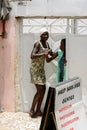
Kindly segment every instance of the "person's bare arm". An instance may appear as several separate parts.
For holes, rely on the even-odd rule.
[[[52,53],[52,56],[49,56],[50,51],[47,55],[47,52],[45,52],[46,61],[49,63],[50,62],[58,56],[58,52],[54,53],[56,52]]]
[[[31,57],[32,59],[35,58],[39,57],[45,54],[43,53],[45,52],[39,53],[40,45],[38,42],[36,44],[35,42],[33,49],[31,53]]]

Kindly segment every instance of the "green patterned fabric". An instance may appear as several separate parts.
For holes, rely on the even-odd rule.
[[[40,57],[39,57],[32,59],[31,60],[30,72],[31,78],[31,82],[35,84],[40,84],[44,85],[46,82],[46,77],[44,68],[45,62],[45,56],[43,55]],[[40,42],[40,49],[38,53],[44,52],[45,50],[42,46]]]

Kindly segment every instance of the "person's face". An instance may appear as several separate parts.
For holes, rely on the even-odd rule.
[[[48,40],[49,36],[49,33],[48,32],[44,32],[41,36],[41,39],[45,41]]]
[[[60,46],[60,48],[63,52],[64,51],[64,47],[65,49],[63,41]]]

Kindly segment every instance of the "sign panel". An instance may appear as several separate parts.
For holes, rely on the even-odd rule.
[[[85,116],[84,109],[82,102],[82,96],[81,83],[81,79],[79,78],[74,78],[74,79],[61,83],[56,87],[55,104],[55,114],[58,130],[82,130],[82,127],[85,130],[86,130],[87,126],[86,123],[87,121]]]
[[[82,100],[82,93],[81,86],[81,82],[80,78],[76,77],[77,78],[74,78],[70,80],[68,80],[64,82],[62,82],[59,84],[58,85],[56,88],[55,103],[55,111],[57,111],[57,109],[61,109],[60,108],[70,104],[74,104]]]

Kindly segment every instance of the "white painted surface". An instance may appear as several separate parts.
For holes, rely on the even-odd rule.
[[[86,104],[87,94],[87,84],[86,80],[87,74],[87,63],[86,59],[87,51],[87,43],[86,45],[87,37],[85,36],[74,36],[68,35],[66,36],[67,48],[66,46],[67,52],[67,78],[72,78],[78,76],[82,79],[82,90],[84,101],[85,108],[87,108],[87,102]],[[31,33],[27,34],[23,34],[23,31],[21,25],[23,24],[20,24],[20,37],[19,52],[20,58],[19,56],[20,68],[20,79],[21,89],[22,105],[23,111],[28,112],[30,108],[34,96],[36,89],[35,91],[35,87],[30,81],[30,75],[29,71],[31,59],[30,61],[30,54],[32,50],[34,42],[37,40],[39,40],[39,34],[35,33],[37,34]],[[47,63],[45,67],[46,68],[47,82],[47,89],[45,97],[43,102],[42,109],[44,108],[44,104],[45,102],[48,89],[49,86],[48,81],[53,82],[55,82],[56,69],[56,65],[52,62],[51,63]],[[54,44],[59,40],[60,40],[60,35],[51,34],[50,37],[51,48],[53,46],[51,42],[51,37],[53,42]],[[65,37],[61,35],[61,39],[63,37]]]
[[[14,9],[16,17],[17,16],[25,16],[23,17],[30,16],[87,16],[87,7],[86,9],[87,1],[85,0],[65,0],[67,1],[63,0],[41,0],[23,1],[22,4],[17,4],[20,3],[20,0],[19,1],[19,2],[17,1],[13,3],[12,4],[13,7],[15,7]]]
[[[69,58],[68,60],[69,68],[68,73],[69,71],[69,78],[73,77],[74,76],[78,76],[82,79],[82,83],[83,93],[86,94],[87,94],[87,81],[86,83],[87,77],[87,59],[86,61],[87,57],[87,36],[69,36],[69,40],[68,55],[69,55],[68,58]]]
[[[69,82],[66,82],[57,86],[56,90],[55,103],[55,114],[56,118],[57,126],[59,130],[75,130],[73,129],[77,130],[79,129],[79,130],[83,128],[85,130],[86,130],[87,126],[87,118],[84,107],[82,97],[82,88],[81,79],[78,77],[74,78],[70,80],[67,81]]]
[[[75,76],[79,76],[82,80],[82,94],[84,105],[87,113],[87,59],[86,61],[87,57],[87,36],[69,36],[69,40],[68,55],[68,78],[74,77]]]

